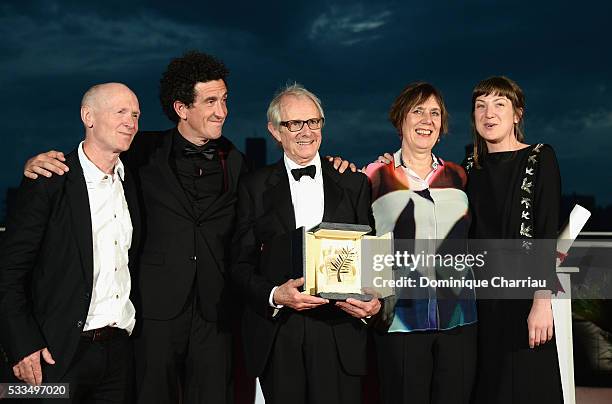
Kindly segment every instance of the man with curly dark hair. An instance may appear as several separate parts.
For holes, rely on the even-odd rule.
[[[186,53],[183,57],[175,59],[169,64],[160,81],[160,100],[163,111],[170,120],[178,124],[180,121],[180,117],[174,109],[174,102],[178,101],[186,105],[192,105],[196,99],[196,85],[199,83],[218,82],[227,94],[226,84],[229,72],[225,65],[213,56],[195,51],[191,51]],[[227,109],[223,115],[227,115]]]
[[[134,300],[137,311],[137,323],[134,335],[138,403],[232,403],[231,383],[232,343],[230,328],[230,312],[233,300],[229,290],[225,266],[234,224],[237,183],[245,168],[243,156],[221,133],[227,114],[227,69],[222,62],[208,54],[192,51],[170,62],[160,81],[160,99],[164,112],[177,126],[164,132],[139,133],[128,152],[121,158],[135,176],[139,195],[144,232],[134,276]],[[61,174],[65,168],[54,151],[31,158],[26,165],[26,176]]]

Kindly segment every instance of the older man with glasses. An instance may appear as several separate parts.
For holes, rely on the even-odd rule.
[[[311,228],[323,221],[359,224],[371,224],[369,180],[362,174],[349,172],[341,174],[319,156],[324,115],[319,99],[300,85],[294,84],[284,89],[273,98],[268,109],[268,130],[281,145],[284,155],[277,163],[254,172],[239,183],[238,220],[234,242],[236,249],[230,274],[246,298],[246,306],[243,320],[247,371],[259,377],[266,401],[274,403],[357,403],[361,401],[361,377],[366,371],[366,325],[359,320],[374,315],[381,309],[377,298],[367,302],[350,299],[333,303],[325,299],[300,293],[304,280],[301,276],[302,268],[291,267],[291,232],[299,227]]]

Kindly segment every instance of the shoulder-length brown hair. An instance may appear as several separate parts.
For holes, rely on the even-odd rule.
[[[487,153],[486,141],[478,134],[474,116],[476,99],[480,96],[495,95],[506,97],[511,101],[514,113],[518,116],[518,123],[514,123],[514,132],[516,137],[519,142],[523,142],[525,138],[524,131],[523,119],[525,108],[525,99],[523,91],[516,82],[504,76],[493,76],[479,82],[474,88],[472,94],[472,108],[471,119],[474,145],[473,150],[474,165],[480,168],[480,162]]]

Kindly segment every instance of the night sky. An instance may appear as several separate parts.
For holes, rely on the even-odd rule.
[[[268,6],[269,2],[159,2],[129,0],[86,5],[80,1],[3,1],[0,5],[0,28],[1,148],[4,159],[0,173],[0,201],[9,186],[18,186],[24,161],[36,153],[53,148],[69,152],[84,136],[78,110],[82,93],[93,84],[109,81],[124,82],[138,94],[142,114],[140,130],[161,130],[171,126],[158,103],[159,77],[170,60],[193,48],[218,56],[229,66],[229,115],[223,133],[243,151],[245,137],[267,137],[269,162],[276,160],[281,154],[267,133],[265,111],[274,92],[287,82],[298,81],[322,98],[326,114],[322,153],[344,156],[360,165],[373,160],[380,152],[397,150],[400,141],[387,118],[388,107],[404,86],[417,79],[431,82],[443,92],[451,116],[450,133],[434,151],[444,159],[462,161],[465,145],[471,142],[470,116],[471,90],[479,80],[492,75],[507,75],[520,83],[527,97],[526,120],[527,141],[548,143],[554,146],[560,163],[565,194],[576,193],[594,195],[599,205],[612,204],[612,189],[607,161],[612,152],[612,63],[610,17],[612,13],[611,2],[504,2],[482,1],[471,2],[383,1],[356,2],[294,1]]]

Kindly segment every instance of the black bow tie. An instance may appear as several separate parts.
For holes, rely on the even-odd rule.
[[[212,160],[217,153],[217,146],[215,141],[209,140],[206,144],[201,146],[197,146],[190,144],[186,145],[183,150],[183,154],[188,157],[193,156],[198,156],[196,155],[204,156],[208,160]]]
[[[314,179],[316,171],[316,169],[315,165],[310,165],[305,167],[297,169],[292,169],[291,172],[293,176],[296,181],[299,181],[302,176],[306,175]]]

